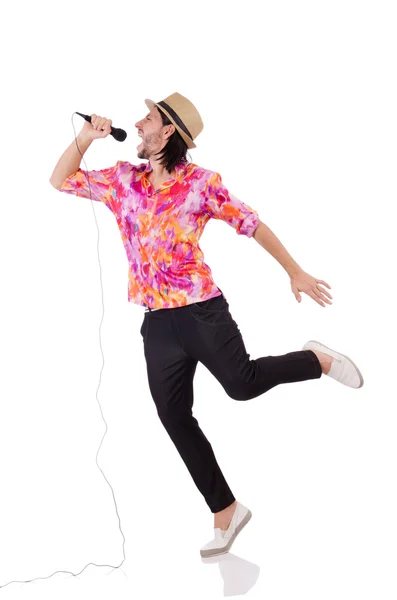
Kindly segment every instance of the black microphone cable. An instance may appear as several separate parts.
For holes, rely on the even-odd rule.
[[[116,567],[112,565],[98,565],[95,563],[88,563],[80,572],[76,574],[69,571],[55,571],[53,574],[46,577],[38,577],[31,580],[23,581],[12,581],[4,585],[0,585],[0,589],[12,583],[28,583],[32,581],[36,581],[38,579],[46,579],[51,577],[57,573],[68,573],[76,577],[79,575],[90,565],[101,567],[105,566],[110,567],[113,569],[119,569],[126,559],[124,550],[125,538],[120,525],[120,517],[117,509],[117,505],[113,489],[111,485],[107,479],[98,463],[97,458],[98,454],[107,431],[107,424],[104,418],[101,406],[97,395],[97,400],[100,408],[102,417],[105,423],[106,429],[98,449],[96,457],[96,462],[104,477],[112,491],[114,501],[117,515],[119,520],[119,527],[124,540],[123,543],[123,555],[124,557],[121,563]],[[88,169],[83,155],[78,146],[76,134],[73,122],[73,114],[82,114],[75,111],[72,115],[72,124],[75,136],[75,140],[77,148],[84,162],[86,169],[88,185],[89,185],[90,197],[93,211],[98,231],[98,241],[97,245],[98,253],[98,260],[100,268],[100,277],[102,293],[102,304],[104,309],[103,296],[103,290],[101,274],[101,266],[99,254],[99,230],[94,207],[88,173]],[[117,141],[123,141],[124,137]],[[99,327],[99,334],[101,330],[101,326]],[[103,360],[104,356],[102,351]],[[101,352],[102,350],[102,344],[101,346]],[[99,385],[97,391],[98,393]]]

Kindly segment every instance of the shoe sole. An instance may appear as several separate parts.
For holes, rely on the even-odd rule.
[[[358,389],[362,387],[364,383],[364,380],[362,375],[359,369],[355,363],[347,356],[328,347],[322,343],[314,340],[310,340],[310,341],[306,343],[314,343],[319,345],[319,346],[338,354],[342,356],[352,364],[356,370],[359,376],[360,381],[360,385],[356,388],[353,389]],[[351,387],[353,386],[349,386],[347,387]],[[319,351],[321,352],[320,348]]]
[[[228,543],[224,548],[220,549],[216,549],[200,550],[201,557],[210,557],[222,554],[227,553],[231,547],[236,537],[246,524],[248,523],[252,516],[252,514],[249,509],[246,515],[241,522],[236,528]]]

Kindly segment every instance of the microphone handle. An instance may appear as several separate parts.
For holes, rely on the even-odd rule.
[[[127,133],[122,129],[111,126],[111,130],[110,135],[112,135],[116,141],[123,141],[127,138]],[[87,121],[91,123],[91,116],[87,115],[85,115],[76,111],[77,114],[82,117]]]

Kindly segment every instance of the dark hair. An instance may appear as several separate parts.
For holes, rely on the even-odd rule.
[[[160,164],[164,166],[166,170],[170,173],[175,166],[181,162],[188,162],[186,156],[188,147],[176,128],[174,132],[170,137],[164,148],[155,155],[160,154]],[[157,108],[157,109],[161,116],[163,126],[172,124],[172,123],[165,114],[165,113]]]

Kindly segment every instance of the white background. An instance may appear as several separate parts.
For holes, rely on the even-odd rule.
[[[251,598],[320,600],[395,599],[397,550],[395,293],[396,107],[396,24],[392,2],[314,1],[246,2],[237,5],[229,2],[118,2],[18,3],[3,14],[2,158],[1,246],[0,581],[2,599],[27,598],[210,599],[249,593]],[[200,243],[218,286],[224,291],[252,358],[298,350],[312,338],[350,356],[364,374],[365,386],[357,391],[328,378],[280,386],[248,402],[233,401],[201,364],[196,371],[194,412],[237,499],[252,510],[253,519],[238,537],[230,553],[206,565],[198,552],[213,536],[213,517],[157,416],[148,386],[140,329],[145,309],[127,301],[127,259],[115,218],[103,204],[56,191],[48,182],[56,163],[85,123],[74,111],[105,116],[129,133],[122,145],[109,136],[93,143],[84,157],[88,170],[106,168],[123,159],[138,165],[135,122],[146,114],[145,97],[158,101],[176,91],[191,99],[203,117],[204,129],[189,154],[192,162],[220,173],[229,190],[256,210],[306,272],[331,284],[334,305],[323,308],[305,294],[300,305],[292,293],[287,273],[255,240],[240,236],[224,222],[209,222]],[[96,453],[106,432],[97,460],[113,489],[124,535],[126,560],[119,570],[86,564],[120,566],[124,547],[112,491],[96,463]]]

